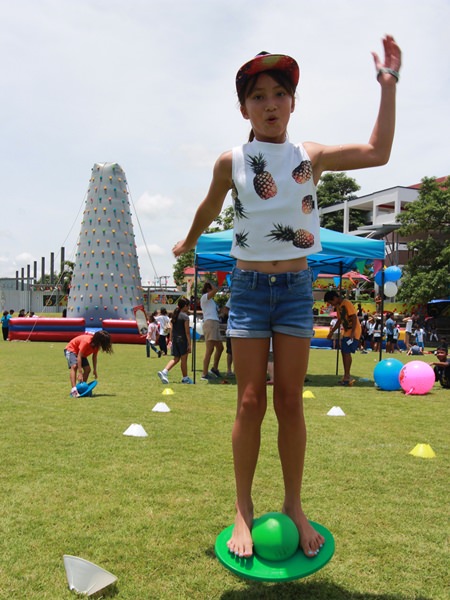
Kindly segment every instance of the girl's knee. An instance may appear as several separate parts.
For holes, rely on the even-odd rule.
[[[275,412],[278,418],[291,418],[295,416],[303,416],[303,404],[301,394],[298,390],[294,393],[288,393],[274,394],[273,404]]]
[[[267,407],[267,401],[265,396],[259,395],[252,392],[248,392],[243,394],[242,398],[239,400],[238,409],[238,416],[250,419],[256,421],[261,421],[264,417]]]

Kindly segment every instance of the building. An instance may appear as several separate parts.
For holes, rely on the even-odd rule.
[[[400,225],[397,221],[397,216],[407,209],[408,205],[418,199],[421,182],[408,187],[397,186],[383,190],[325,208],[319,209],[320,215],[328,214],[343,211],[343,233],[384,240],[386,244],[386,264],[402,266],[408,262],[409,254],[407,243],[412,239],[399,236],[398,231]],[[350,213],[351,209],[365,212],[366,225],[349,232]],[[437,183],[445,181],[447,177],[438,178]]]

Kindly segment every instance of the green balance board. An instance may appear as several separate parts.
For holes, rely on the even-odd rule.
[[[334,539],[330,531],[320,524],[310,521],[311,525],[324,537],[325,541],[317,556],[310,558],[306,556],[301,548],[297,549],[293,555],[283,560],[268,560],[260,556],[255,552],[252,556],[247,558],[237,556],[229,551],[227,543],[231,537],[234,525],[227,527],[218,535],[215,545],[215,553],[220,562],[228,569],[238,576],[248,579],[271,582],[291,581],[311,575],[325,566],[333,556],[335,549]]]

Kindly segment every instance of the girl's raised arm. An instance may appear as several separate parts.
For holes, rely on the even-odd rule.
[[[392,36],[387,36],[383,39],[384,53],[384,63],[376,53],[372,53],[374,60],[378,80],[381,86],[381,97],[378,115],[369,140],[367,144],[349,144],[334,146],[325,146],[312,142],[304,143],[309,154],[312,162],[315,181],[317,183],[323,171],[340,171],[379,166],[387,163],[389,159],[393,141],[395,128],[396,85],[398,80],[401,63],[401,52],[399,47]]]

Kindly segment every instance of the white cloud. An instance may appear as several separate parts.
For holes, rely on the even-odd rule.
[[[15,257],[15,263],[17,264],[32,263],[36,260],[34,256],[32,254],[24,252],[19,254]]]
[[[163,256],[167,255],[167,250],[156,244],[150,244],[146,245],[137,245],[137,250],[138,256],[142,258],[148,255],[152,256]]]
[[[152,195],[146,192],[140,196],[135,207],[141,217],[158,217],[165,211],[169,209],[173,206],[174,202],[171,198],[158,194]]]

